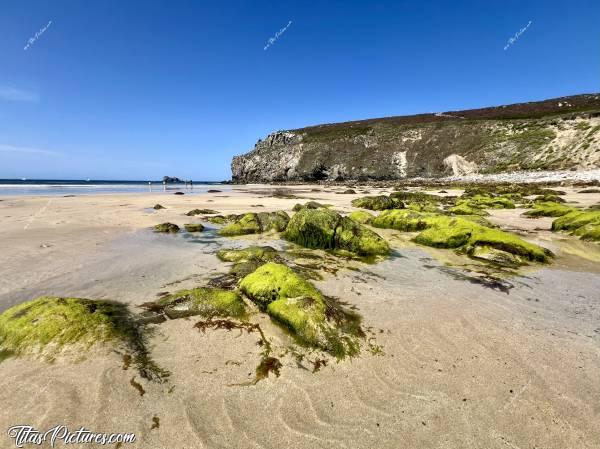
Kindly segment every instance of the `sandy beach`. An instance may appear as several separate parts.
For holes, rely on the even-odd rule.
[[[524,209],[491,210],[491,222],[557,254],[553,262],[545,266],[535,265],[495,283],[489,280],[482,265],[450,251],[420,246],[410,241],[410,235],[387,229],[375,229],[393,248],[392,256],[372,265],[358,260],[342,261],[322,251],[314,251],[323,267],[322,278],[311,281],[325,294],[337,298],[361,315],[366,337],[359,356],[340,360],[306,349],[301,360],[294,353],[290,336],[263,314],[252,315],[251,321],[259,323],[282,365],[280,372],[251,385],[260,356],[259,334],[241,329],[197,329],[197,316],[151,325],[150,349],[154,362],[172,374],[164,384],[143,379],[118,351],[101,347],[79,357],[59,357],[51,363],[33,357],[9,358],[0,362],[0,430],[24,423],[44,431],[60,424],[76,430],[82,426],[97,432],[134,432],[137,442],[121,446],[143,449],[184,448],[512,448],[600,448],[600,245],[550,231],[551,218],[528,219],[520,216]],[[185,214],[193,208],[211,208],[222,214],[284,210],[290,214],[295,204],[312,200],[329,205],[342,215],[357,210],[349,202],[368,194],[392,193],[391,189],[357,186],[355,194],[342,194],[346,187],[307,185],[280,187],[261,185],[223,185],[220,192],[178,195],[163,192],[59,197],[0,196],[0,311],[43,295],[120,301],[139,313],[139,306],[165,293],[203,285],[232,266],[216,257],[217,250],[259,244],[286,251],[291,246],[273,233],[228,238],[216,234],[220,226]],[[203,233],[154,234],[152,226],[162,223],[204,223]],[[600,202],[600,194],[581,194],[576,188],[564,187],[566,200],[583,208]],[[0,440],[2,447],[13,447],[14,441],[2,430]]]

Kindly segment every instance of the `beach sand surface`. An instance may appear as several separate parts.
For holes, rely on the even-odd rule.
[[[58,425],[109,433],[119,432],[136,433],[136,442],[120,446],[143,449],[176,448],[512,448],[600,448],[600,246],[548,231],[552,219],[524,219],[520,210],[494,211],[490,220],[552,250],[558,255],[553,265],[532,268],[499,284],[478,282],[476,265],[450,252],[417,246],[395,231],[380,230],[394,248],[392,257],[373,265],[352,261],[353,269],[340,269],[313,283],[326,294],[339,298],[361,314],[369,342],[358,357],[339,361],[331,358],[316,372],[313,364],[323,355],[307,351],[301,362],[283,352],[293,344],[289,336],[262,314],[253,318],[280,352],[281,372],[249,386],[260,358],[259,335],[237,330],[200,330],[194,327],[197,316],[152,326],[151,350],[154,361],[172,373],[167,383],[143,380],[135,369],[124,364],[122,354],[100,346],[82,358],[61,357],[52,362],[28,358],[11,358],[0,362],[0,447],[15,447],[5,430],[24,423],[43,431]],[[139,304],[156,299],[158,294],[201,285],[230,267],[215,257],[217,249],[258,244],[286,247],[274,234],[230,239],[216,235],[217,226],[204,222],[206,230],[199,234],[160,235],[150,231],[153,224],[202,222],[201,218],[184,216],[192,208],[211,208],[223,214],[256,211],[291,210],[294,204],[313,200],[332,205],[341,213],[351,212],[351,199],[390,190],[360,187],[357,194],[341,194],[343,187],[291,186],[284,189],[299,198],[273,197],[275,186],[220,186],[222,192],[179,195],[167,193],[124,194],[65,197],[0,197],[0,312],[13,305],[45,294],[122,301],[139,313]],[[584,205],[598,203],[599,195],[569,191],[566,199]],[[166,209],[151,209],[158,202]]]

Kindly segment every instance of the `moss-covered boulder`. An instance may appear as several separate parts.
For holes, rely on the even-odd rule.
[[[475,195],[465,200],[458,200],[456,203],[457,206],[463,203],[467,204],[470,208],[489,209],[515,209],[515,204],[513,200],[508,198],[505,196],[495,196]]]
[[[153,207],[153,209],[158,210],[165,209],[165,207],[160,204],[155,204]]]
[[[448,248],[462,248],[472,255],[474,247],[487,247],[506,252],[531,261],[547,262],[553,254],[548,250],[539,246],[525,241],[514,234],[480,225],[470,220],[466,220],[459,217],[433,217],[427,220],[429,226],[413,239],[417,243],[433,247]]]
[[[466,202],[462,202],[457,205],[448,209],[448,212],[455,215],[474,215],[487,216],[490,214],[483,209],[482,209]]]
[[[196,223],[187,223],[189,224],[184,224],[184,227],[186,231],[191,233],[194,232],[201,232],[204,230],[204,226],[202,224]]]
[[[393,211],[385,211],[373,220],[373,226],[396,229],[402,231],[422,231],[413,239],[417,243],[431,247],[460,249],[468,253],[474,248],[485,246],[506,252],[532,261],[547,262],[552,255],[550,251],[525,241],[513,234],[492,228],[478,223],[474,220],[463,217],[454,217],[437,214],[423,214],[406,210],[397,210]]]
[[[298,203],[294,205],[293,209],[292,209],[295,213],[303,208],[313,209],[326,208],[328,207],[328,206],[315,201],[310,201],[303,204]]]
[[[567,206],[563,204],[554,202],[540,202],[534,204],[534,209],[527,211],[522,215],[529,217],[559,217],[567,214],[576,210],[572,207]]]
[[[397,201],[387,196],[383,195],[377,196],[368,196],[355,199],[351,203],[354,207],[378,211],[399,208],[404,208],[403,203],[399,200]]]
[[[363,224],[370,224],[375,217],[375,216],[365,211],[354,211],[348,215],[348,219],[349,218],[358,223]]]
[[[343,217],[336,212],[326,209],[302,209],[292,217],[283,236],[287,240],[308,248],[333,249],[345,250],[363,256],[388,254],[390,250],[387,242],[374,232],[347,217]]]
[[[180,229],[178,225],[171,223],[166,222],[168,223],[164,223],[158,224],[154,226],[154,230],[155,232],[164,233],[175,233],[179,232]]]
[[[207,318],[218,317],[244,318],[246,315],[246,305],[237,292],[215,288],[206,288],[205,287],[179,291],[156,301],[156,309],[160,309],[171,319],[175,319],[189,316],[200,315]]]
[[[214,214],[218,214],[219,212],[214,210],[208,209],[194,209],[186,213],[187,216],[191,216],[202,215],[206,214],[209,215]]]
[[[301,343],[320,348],[339,358],[358,353],[359,349],[358,337],[362,334],[359,317],[331,303],[309,282],[299,276],[287,266],[270,262],[262,266],[241,280],[240,288],[251,300],[258,304],[261,309],[266,311],[274,320],[286,326]]]
[[[579,236],[582,240],[595,241],[600,242],[600,222],[592,223],[582,226],[578,228],[574,231],[574,235]]]
[[[561,197],[557,195],[551,194],[543,194],[545,195],[540,195],[536,197],[533,201],[535,202],[533,203],[544,203],[548,202],[557,203],[564,203],[567,201]]]
[[[289,221],[289,217],[287,213],[282,211],[272,212],[248,213],[240,216],[231,223],[219,230],[219,234],[226,236],[232,236],[261,233],[273,230],[279,232],[283,231],[286,227]]]
[[[86,350],[94,345],[108,342],[127,343],[136,332],[134,322],[125,305],[107,301],[96,301],[78,298],[42,297],[11,307],[0,315],[0,352],[16,355],[28,354],[41,355],[51,358],[68,347],[78,350]]]
[[[413,232],[425,229],[427,226],[426,218],[430,215],[419,213],[419,212],[407,209],[401,210],[391,210],[382,212],[381,214],[372,220],[372,225],[376,227],[393,229],[405,232]]]
[[[511,253],[486,246],[475,246],[470,249],[469,254],[472,258],[482,260],[506,267],[516,268],[524,264],[524,263],[521,257]]]
[[[222,249],[217,252],[217,256],[220,260],[230,262],[242,262],[254,259],[272,260],[276,259],[278,254],[276,250],[269,246],[251,246],[243,249]]]
[[[555,220],[552,224],[552,231],[574,231],[581,227],[591,224],[596,224],[600,223],[600,211],[587,211],[575,210],[568,213]]]

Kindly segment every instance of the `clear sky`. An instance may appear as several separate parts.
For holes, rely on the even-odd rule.
[[[250,151],[257,140],[275,130],[346,120],[480,107],[600,91],[600,0],[407,1],[174,1],[76,0],[68,1],[0,0],[0,178],[125,179],[157,179],[167,175],[204,180],[230,179],[230,157]],[[287,25],[287,29],[265,50],[270,38]],[[506,50],[508,40],[532,22]]]

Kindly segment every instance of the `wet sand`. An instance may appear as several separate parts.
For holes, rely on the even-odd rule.
[[[558,253],[555,262],[506,279],[502,285],[482,283],[474,274],[478,266],[448,251],[417,246],[395,231],[377,230],[394,245],[393,257],[371,266],[357,261],[313,283],[326,294],[340,298],[361,313],[371,347],[365,345],[359,357],[338,362],[331,358],[316,372],[312,371],[321,354],[308,352],[302,363],[286,352],[291,338],[263,316],[256,319],[278,350],[283,365],[279,378],[272,375],[253,386],[237,386],[252,379],[259,359],[258,335],[237,330],[197,330],[195,317],[157,324],[151,342],[154,362],[172,372],[169,382],[161,384],[141,379],[133,366],[125,370],[121,354],[99,348],[78,362],[58,358],[53,364],[29,359],[8,359],[0,363],[0,429],[27,423],[42,431],[62,423],[74,429],[84,426],[98,432],[135,432],[137,441],[122,448],[401,448],[600,448],[600,246],[548,231],[551,220],[521,218],[519,210],[494,211],[490,220]],[[251,211],[291,210],[294,204],[311,199],[333,205],[338,212],[351,212],[350,201],[365,194],[337,194],[346,188],[290,187],[291,193],[303,199],[272,198],[272,186],[226,186],[221,193],[194,195],[151,194],[101,195],[63,198],[5,197],[0,202],[1,225],[0,310],[44,294],[118,300],[136,306],[156,298],[158,293],[201,285],[217,273],[225,273],[229,267],[214,255],[219,248],[259,243],[282,248],[286,245],[271,235],[229,239],[217,235],[213,224],[200,234],[157,235],[149,227],[168,220],[179,225],[202,220],[183,214],[194,208],[212,208],[224,214]],[[599,194],[578,194],[570,189],[566,199],[584,205],[598,203]],[[2,431],[2,448],[15,444]],[[167,208],[159,211],[148,209],[158,202]],[[385,190],[368,188],[371,195]]]

